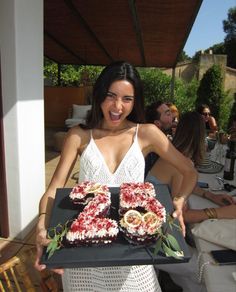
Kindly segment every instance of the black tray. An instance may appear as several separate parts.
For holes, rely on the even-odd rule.
[[[61,267],[65,268],[86,267],[118,266],[133,265],[163,264],[174,263],[180,263],[189,261],[190,255],[188,248],[180,231],[173,228],[173,231],[168,232],[174,235],[184,253],[184,257],[180,259],[165,256],[160,251],[155,257],[153,253],[155,246],[155,244],[143,246],[132,245],[126,241],[120,232],[117,239],[112,244],[106,245],[97,245],[78,247],[65,247],[55,252],[51,258],[47,259],[46,248],[41,259],[41,263],[46,264],[48,268],[52,268]],[[59,223],[63,224],[68,220],[70,220],[78,215],[78,208],[71,203],[69,199],[70,188],[65,188],[61,189],[57,189],[57,191],[49,227],[54,227]],[[155,187],[158,200],[165,206],[167,212],[171,214],[173,209],[169,191],[167,185],[157,185]],[[112,201],[111,218],[118,219],[119,192],[119,188],[110,188],[112,196]]]

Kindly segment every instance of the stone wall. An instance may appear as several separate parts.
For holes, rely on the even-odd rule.
[[[226,69],[227,57],[226,55],[221,55],[205,54],[201,54],[199,63],[198,78],[200,80],[201,80],[203,76],[208,69],[214,65],[218,65],[220,66],[222,70],[223,77],[225,80],[225,73]]]
[[[236,69],[231,68],[227,67],[226,68],[225,77],[225,81],[224,88],[225,90],[229,90],[232,93],[236,95]]]
[[[206,71],[215,64],[220,65],[222,69],[223,77],[224,81],[224,89],[231,92],[232,94],[236,94],[236,69],[231,68],[226,66],[227,60],[227,55],[219,55],[209,54],[203,53],[200,57],[199,63],[188,61],[183,62],[176,65],[175,72],[175,77],[180,78],[189,83],[195,76],[200,81]],[[167,75],[172,76],[172,69],[162,69]]]

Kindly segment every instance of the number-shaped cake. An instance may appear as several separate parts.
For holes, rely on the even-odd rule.
[[[119,231],[117,222],[116,221],[106,217],[109,212],[111,204],[111,195],[107,186],[92,182],[85,181],[81,183],[73,188],[69,196],[73,203],[78,204],[85,205],[83,210],[78,216],[78,218],[73,221],[69,231],[67,232],[66,239],[69,244],[75,246],[95,244],[99,244],[101,243],[105,244],[110,243],[115,240]]]
[[[121,185],[120,190],[120,200],[119,213],[121,217],[120,222],[120,228],[124,235],[127,240],[132,243],[137,244],[146,244],[156,240],[158,236],[158,231],[161,227],[166,218],[166,212],[164,207],[155,197],[155,191],[154,187],[151,183],[147,182],[145,183],[125,183]]]

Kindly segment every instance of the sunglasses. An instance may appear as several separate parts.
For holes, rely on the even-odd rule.
[[[207,116],[211,116],[211,113],[205,112],[206,113],[202,113],[202,115]]]

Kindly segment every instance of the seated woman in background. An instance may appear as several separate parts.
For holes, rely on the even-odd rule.
[[[176,129],[176,133],[173,140],[173,145],[195,164],[199,164],[203,159],[205,151],[205,131],[204,122],[200,114],[196,112],[188,112],[181,116],[180,120]],[[159,183],[168,184],[172,192],[173,190],[177,191],[181,184],[183,178],[176,168],[171,165],[160,157],[155,163],[147,175],[146,180],[149,181],[158,180]],[[196,186],[193,191],[194,194],[204,197],[221,206],[217,208],[211,208],[211,210],[213,217],[221,219],[225,218],[226,219],[236,218],[236,205],[232,197],[226,194],[215,194],[209,191],[206,191]],[[198,209],[199,210],[188,209],[187,203],[184,212],[184,217],[185,223],[197,223],[209,219],[209,211]]]
[[[211,114],[211,112],[209,106],[205,104],[201,104],[197,109],[197,112],[201,114],[203,116],[205,123],[205,128],[208,135],[210,133],[215,134],[218,129],[218,127],[215,119]]]

